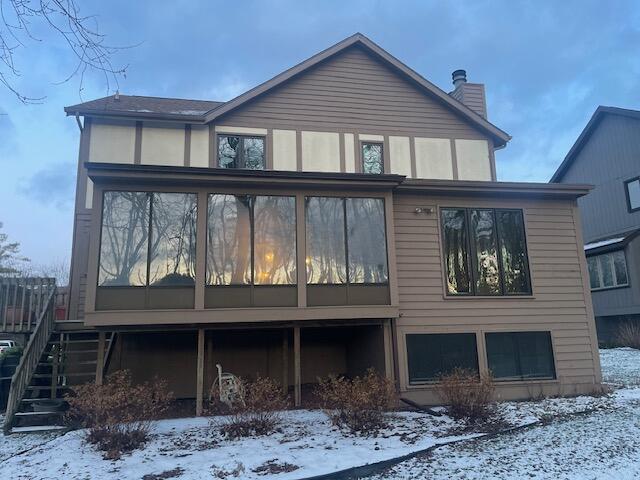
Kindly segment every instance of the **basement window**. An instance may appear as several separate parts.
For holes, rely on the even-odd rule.
[[[218,166],[221,168],[263,170],[265,169],[265,141],[264,137],[243,136],[233,135],[218,135]]]
[[[449,373],[458,368],[478,373],[478,359],[475,333],[457,333],[453,334],[406,334],[407,358],[410,383],[415,384],[437,381],[440,377]]]
[[[512,380],[547,379],[555,379],[555,373],[554,360],[550,332],[498,332],[485,334],[488,365],[490,371],[495,379],[506,381]]]

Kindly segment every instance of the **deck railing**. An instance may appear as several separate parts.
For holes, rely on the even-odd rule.
[[[23,352],[19,363],[12,378],[4,421],[4,427],[5,433],[9,431],[13,423],[14,416],[17,410],[39,362],[45,350],[54,327],[55,321],[54,316],[55,288],[50,289],[47,297],[43,300],[39,315],[32,333],[26,346]]]
[[[34,278],[0,277],[0,332],[19,333],[28,333],[34,330],[35,326],[43,311],[53,308],[47,304],[50,294],[56,291],[55,278]]]

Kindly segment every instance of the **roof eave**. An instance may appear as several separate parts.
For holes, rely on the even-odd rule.
[[[81,109],[75,109],[66,106],[64,110],[67,116],[82,116],[93,117],[120,118],[124,117],[136,120],[144,120],[173,121],[200,124],[206,123],[203,115],[189,115],[169,114],[150,112],[141,112],[122,110],[124,111]]]

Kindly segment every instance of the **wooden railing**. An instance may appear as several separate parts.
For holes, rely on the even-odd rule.
[[[55,279],[51,278],[34,278],[0,277],[0,332],[17,333],[29,333],[34,329],[38,320],[43,312],[50,308],[47,304],[50,294],[56,290]]]
[[[13,423],[14,416],[18,409],[21,401],[47,345],[55,324],[54,314],[55,288],[51,288],[47,297],[43,302],[43,307],[35,325],[35,327],[23,352],[19,363],[12,378],[4,421],[4,428],[5,432],[9,432]]]

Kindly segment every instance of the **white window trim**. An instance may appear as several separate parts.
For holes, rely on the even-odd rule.
[[[591,291],[597,291],[606,290],[624,287],[629,287],[629,276],[626,261],[626,255],[623,250],[617,250],[615,251],[601,254],[590,257],[596,259],[596,264],[598,276],[598,282],[599,286],[591,289]],[[624,260],[625,275],[627,280],[626,283],[618,284],[613,259],[613,255],[617,252],[622,252]],[[609,259],[609,264],[611,269],[612,277],[614,284],[610,286],[603,286],[603,275],[602,262],[604,258]],[[590,273],[589,275],[589,282],[590,280]]]

